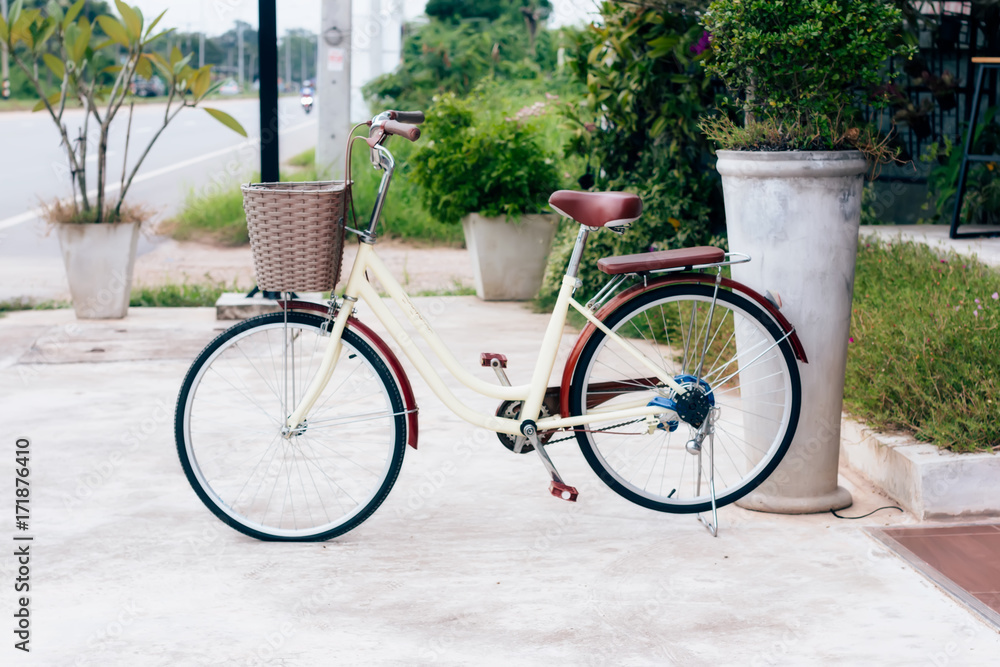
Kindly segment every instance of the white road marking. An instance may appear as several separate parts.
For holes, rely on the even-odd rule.
[[[98,155],[92,154],[86,158],[86,162],[91,163],[96,163],[97,159],[98,159]],[[108,150],[106,153],[106,157],[110,157],[116,155],[116,151]]]
[[[138,183],[158,177],[170,172],[188,167],[201,162],[225,155],[244,146],[248,143],[255,146],[259,143],[259,136],[232,146],[166,166],[152,171],[137,175],[133,180],[133,184]],[[39,207],[5,219],[0,220],[0,229],[8,228],[34,219],[42,215],[43,209]],[[284,133],[293,132],[316,124],[316,120],[310,120],[288,128],[284,128]],[[106,194],[117,192],[121,186],[120,182],[108,184],[105,189]],[[96,197],[96,189],[87,192],[89,197]],[[77,200],[83,199],[78,195]]]

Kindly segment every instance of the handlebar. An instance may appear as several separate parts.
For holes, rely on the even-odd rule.
[[[398,122],[414,125],[419,125],[425,121],[425,114],[421,111],[389,111],[388,113],[391,120],[400,121]]]
[[[421,133],[420,128],[414,125],[404,123],[393,120],[387,120],[382,123],[381,128],[387,134],[404,137],[410,141],[415,141],[419,138]]]

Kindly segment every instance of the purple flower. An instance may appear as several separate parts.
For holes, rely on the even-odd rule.
[[[711,41],[711,34],[707,31],[704,30],[698,42],[691,46],[690,48],[691,54],[700,55],[709,48]]]
[[[991,295],[991,299],[996,300],[1000,299],[1000,293],[996,292],[995,292]]]

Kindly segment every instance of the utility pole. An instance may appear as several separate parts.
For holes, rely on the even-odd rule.
[[[205,63],[204,62],[205,31],[204,12],[204,3],[199,3],[200,14],[199,29],[200,27],[199,36],[199,68],[203,67]]]
[[[318,137],[316,155],[317,168],[329,168],[335,176],[343,176],[344,159],[350,127],[351,82],[350,78],[351,64],[350,58],[352,39],[352,0],[322,0],[321,13],[321,31],[317,52],[316,88],[319,101]]]
[[[0,97],[7,100],[11,94],[9,76],[9,59],[6,43],[0,50]],[[6,20],[8,13],[7,0],[0,0],[0,15]]]
[[[292,90],[291,48],[291,34],[286,32],[286,35],[284,39],[285,63],[285,82],[286,90]]]
[[[308,79],[307,59],[306,52],[307,54],[306,45],[307,41],[304,37],[300,39],[300,50],[301,72],[301,78],[303,82]]]
[[[237,21],[237,42],[238,76],[238,80],[241,92],[243,91],[244,77],[244,54],[243,31],[243,25],[242,21]]]
[[[279,167],[279,147],[278,80],[279,64],[277,42],[277,21],[276,0],[260,0],[258,4],[258,49],[260,62],[259,93],[261,168],[262,182],[276,182],[280,180]]]

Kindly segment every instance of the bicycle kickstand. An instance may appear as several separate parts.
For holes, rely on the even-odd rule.
[[[709,458],[709,476],[708,480],[711,504],[712,521],[708,521],[701,513],[696,514],[698,519],[706,528],[713,537],[718,537],[718,519],[716,495],[714,480],[714,439],[715,429],[714,425],[718,408],[716,407],[711,410],[706,420],[706,430],[708,442]],[[702,450],[698,451],[698,481],[696,493],[700,494],[702,471]]]
[[[578,495],[576,488],[565,484],[540,440],[538,436],[537,429],[533,421],[529,420],[523,424],[521,429],[523,434],[533,446],[551,476],[551,481],[549,489],[551,494],[556,497],[571,502],[576,502]]]

